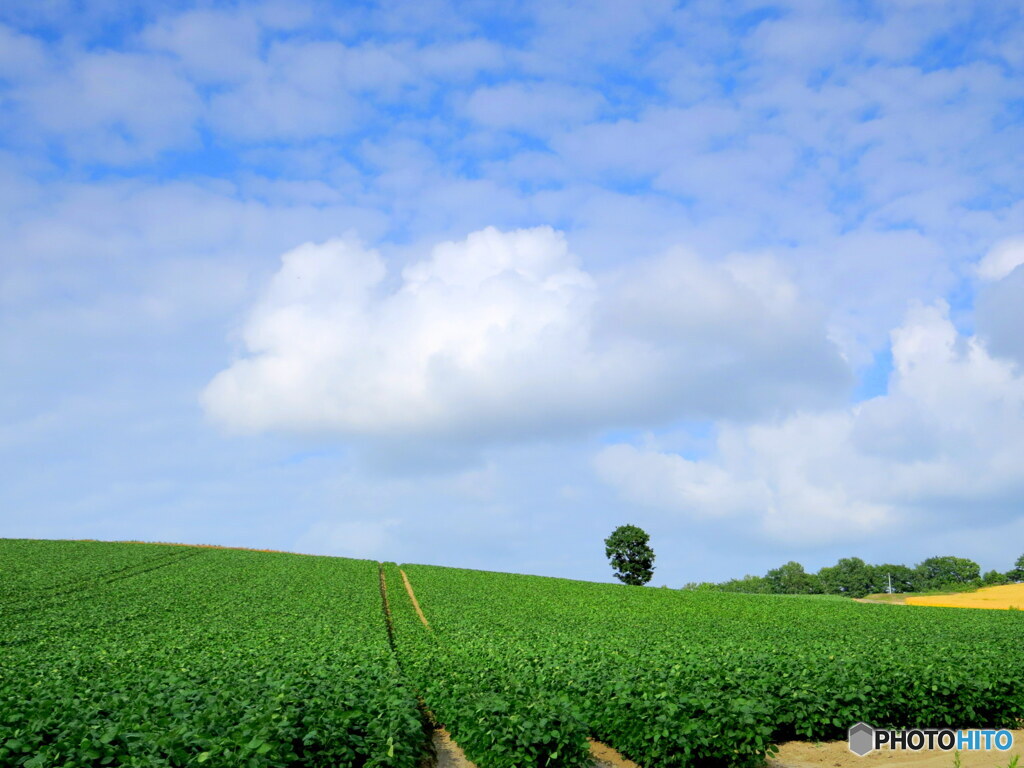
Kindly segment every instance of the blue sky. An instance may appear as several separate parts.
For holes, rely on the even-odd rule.
[[[225,3],[15,2],[0,7],[0,513],[0,536],[163,540],[238,545],[608,580],[602,540],[618,523],[638,523],[653,535],[659,584],[731,578],[797,559],[813,570],[843,556],[908,563],[951,552],[1005,571],[1024,546],[1024,17],[1017,3],[891,2],[612,2]]]

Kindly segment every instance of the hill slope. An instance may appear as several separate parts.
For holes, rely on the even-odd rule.
[[[858,719],[880,725],[1006,726],[1024,717],[1024,617],[1019,613],[866,605],[845,601],[661,590],[424,566],[246,551],[134,544],[0,540],[0,765],[275,766],[415,766],[429,756],[428,727],[443,723],[479,768],[537,765],[581,766],[589,763],[587,739],[598,738],[647,767],[696,765],[759,766],[775,743],[792,738],[841,738]]]
[[[0,540],[0,765],[57,766],[63,765],[220,766],[360,765],[416,766],[427,745],[414,694],[404,683],[386,636],[375,562],[214,549],[83,542],[35,542]]]

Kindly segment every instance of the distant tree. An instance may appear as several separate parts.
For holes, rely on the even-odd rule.
[[[818,575],[823,592],[830,594],[839,594],[851,597],[862,597],[872,592],[874,572],[862,559],[854,557],[840,559],[835,566],[825,567],[819,570]]]
[[[968,559],[949,556],[929,558],[913,568],[900,564],[871,565],[856,557],[840,559],[836,565],[821,568],[817,574],[805,572],[802,565],[793,561],[770,571],[763,577],[749,575],[717,584],[690,584],[685,588],[745,593],[804,594],[835,594],[858,598],[874,592],[887,592],[890,582],[894,593],[900,593],[957,587],[965,587],[1002,584],[1008,581],[1024,581],[1024,554],[1016,562],[1016,567],[1004,575],[991,570],[982,577],[977,563]]]
[[[815,573],[807,573],[808,580],[807,583],[807,594],[824,594],[825,592],[820,577]]]
[[[751,575],[747,575],[739,579],[733,579],[713,586],[716,591],[731,592],[754,594],[763,594],[771,592],[770,584],[765,577]]]
[[[713,582],[686,582],[680,589],[684,591],[722,591],[719,585]]]
[[[936,589],[948,586],[953,586],[967,584],[980,578],[980,565],[968,559],[949,556],[939,556],[926,559],[915,567],[920,580],[916,589]]]
[[[802,565],[796,561],[791,561],[767,572],[765,578],[768,583],[770,592],[774,594],[807,594],[811,592],[812,586],[815,582],[810,575],[806,573]]]
[[[1020,582],[1024,581],[1024,555],[1021,555],[1017,560],[1014,568],[1007,572],[1006,575],[1009,580],[1015,582]]]
[[[653,575],[655,555],[649,544],[649,535],[637,526],[623,525],[615,529],[609,537],[605,539],[606,555],[610,560],[616,578],[628,585],[644,585],[652,579]]]
[[[892,587],[894,593],[912,592],[917,590],[918,573],[913,569],[901,564],[883,564],[869,566],[871,574],[871,592],[879,593],[888,591],[890,579]]]
[[[1007,584],[1010,580],[1007,575],[995,570],[990,570],[983,575],[982,582],[985,586],[997,586]]]

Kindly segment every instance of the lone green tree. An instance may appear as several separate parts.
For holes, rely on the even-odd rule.
[[[655,555],[649,544],[649,535],[639,527],[631,525],[623,525],[615,529],[609,537],[605,539],[606,553],[614,570],[614,575],[625,584],[641,586],[649,582],[653,576]]]

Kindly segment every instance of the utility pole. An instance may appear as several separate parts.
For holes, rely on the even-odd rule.
[[[891,573],[889,573],[888,576],[888,594],[892,594],[893,592],[892,582],[891,577]]]

